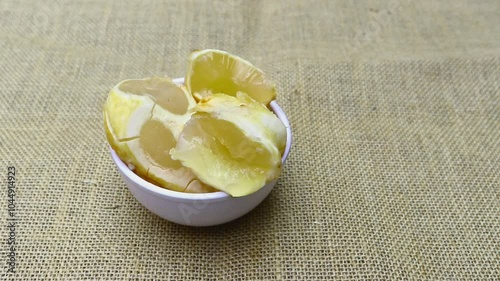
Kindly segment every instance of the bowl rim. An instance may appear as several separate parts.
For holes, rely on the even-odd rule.
[[[110,147],[111,155],[113,160],[121,172],[129,179],[142,188],[154,194],[164,197],[169,197],[184,200],[212,200],[234,198],[226,193],[221,191],[209,193],[189,193],[171,190],[157,186],[141,178],[131,170],[128,167],[118,156],[114,150]],[[270,104],[273,111],[285,126],[287,135],[286,146],[281,160],[284,165],[290,151],[292,140],[292,135],[290,123],[285,113],[275,99]],[[178,84],[184,84],[184,78],[177,78],[172,81]],[[238,198],[244,198],[243,196]]]

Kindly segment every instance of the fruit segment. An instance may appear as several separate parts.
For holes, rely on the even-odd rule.
[[[195,106],[195,101],[185,88],[174,84],[170,79],[162,77],[123,81],[111,90],[103,110],[106,135],[110,144],[120,158],[133,169],[136,174],[151,182],[172,190],[190,192],[210,192],[215,190],[203,184],[193,185],[193,182],[198,181],[192,171],[185,167],[178,161],[171,158],[169,151],[176,146],[177,139],[190,115],[189,110]]]
[[[201,181],[215,188],[226,192],[235,197],[243,196],[253,193],[269,182],[277,178],[281,170],[281,155],[286,139],[286,131],[284,126],[278,118],[265,107],[245,94],[240,92],[234,97],[223,94],[215,94],[201,100],[199,104],[194,108],[195,112],[185,126],[179,137],[176,147],[170,153],[173,159],[177,159],[185,166],[190,168]]]
[[[267,80],[263,72],[247,61],[241,58],[219,50],[206,49],[202,51],[196,51],[190,54],[189,61],[188,72],[185,79],[188,90],[192,93],[197,100],[218,93],[223,93],[228,95],[235,96],[237,92],[244,92],[254,99],[263,104],[267,105],[276,98],[276,93],[274,84]]]

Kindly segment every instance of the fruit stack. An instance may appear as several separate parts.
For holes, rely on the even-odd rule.
[[[103,111],[106,136],[111,146],[124,163],[139,176],[148,181],[161,187],[180,192],[199,193],[222,191],[236,197],[251,194],[278,177],[281,171],[281,157],[285,149],[286,137],[285,126],[268,107],[270,102],[275,99],[276,95],[274,84],[268,80],[263,72],[247,61],[223,51],[209,49],[190,53],[188,71],[185,80],[185,85],[179,85],[167,77],[156,77],[122,81],[111,90],[105,103]]]

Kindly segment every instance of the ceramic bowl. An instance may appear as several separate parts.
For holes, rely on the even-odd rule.
[[[269,194],[276,184],[277,179],[270,182],[253,194],[241,197],[233,197],[223,192],[217,192],[200,194],[186,193],[169,190],[155,185],[146,181],[131,171],[128,167],[117,155],[113,149],[111,149],[111,156],[128,188],[135,198],[146,208],[155,214],[165,219],[175,223],[191,226],[211,226],[225,223],[236,219],[248,213],[262,202]],[[273,111],[286,127],[287,135],[286,149],[282,157],[283,165],[290,151],[292,140],[291,130],[289,122],[285,113],[276,101],[272,101],[270,105]],[[174,79],[175,83],[183,84],[183,78]]]

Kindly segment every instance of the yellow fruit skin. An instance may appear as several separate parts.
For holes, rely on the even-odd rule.
[[[108,141],[108,142],[112,148],[125,163],[130,164],[131,164],[131,159],[130,155],[128,155],[126,147],[124,144],[119,142],[118,139],[113,131],[111,124],[110,124],[106,106],[103,109],[104,122],[105,134]]]
[[[267,106],[270,102],[276,98],[276,93],[275,86],[271,81],[267,80],[266,75],[259,69],[249,62],[239,57],[224,51],[212,49],[205,49],[207,50],[193,51],[189,57],[189,61],[188,72],[185,79],[188,90],[198,101],[213,94],[222,93],[233,96],[239,91],[244,92],[257,101]]]
[[[235,98],[224,94],[216,94],[203,99],[195,108],[195,112],[186,125],[178,140],[176,148],[171,150],[172,157],[181,161],[183,165],[190,168],[200,180],[235,197],[245,196],[254,192],[278,177],[281,171],[281,148],[286,141],[286,128],[277,117],[264,106],[243,93],[238,93]],[[221,136],[226,132],[215,132],[217,127],[209,130],[204,122],[208,122],[224,125],[228,133],[238,132],[244,135],[243,147],[228,147],[225,155],[220,154],[219,148],[211,147],[210,140],[215,139],[222,143],[227,136]],[[247,158],[251,158],[254,154],[267,159],[261,159],[257,158],[249,162]],[[198,131],[197,127],[203,127],[203,123],[206,126]],[[251,151],[244,151],[247,147]]]
[[[105,106],[108,113],[108,119],[109,125],[113,130],[114,135],[119,140],[130,138],[138,136],[142,124],[138,124],[135,128],[131,130],[131,124],[135,120],[144,120],[150,117],[155,103],[149,98],[145,96],[142,96],[120,93],[116,87],[110,91]]]
[[[106,137],[112,149],[116,152],[120,159],[130,167],[133,166],[133,169],[136,174],[143,178],[148,179],[148,169],[140,165],[134,165],[138,163],[136,158],[129,148],[126,141],[119,141],[110,124],[106,106],[103,110],[104,118],[104,122]],[[177,190],[181,188],[176,186],[172,187],[168,187]]]

